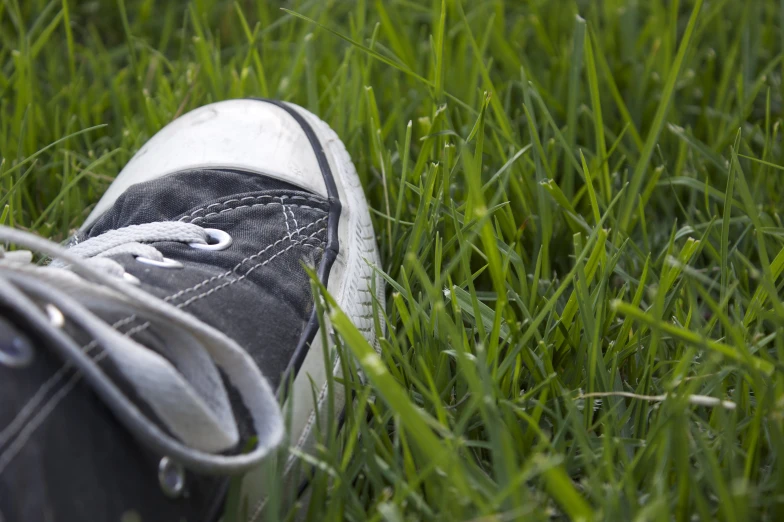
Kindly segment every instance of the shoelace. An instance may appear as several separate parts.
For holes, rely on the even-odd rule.
[[[195,225],[177,222],[162,222],[126,227],[111,231],[68,248],[27,233],[0,225],[0,244],[9,243],[46,255],[55,260],[49,267],[31,264],[32,254],[20,251],[0,253],[0,306],[11,308],[31,323],[50,349],[76,368],[122,423],[143,443],[194,471],[217,474],[235,474],[251,469],[282,440],[283,422],[275,394],[248,353],[227,336],[172,305],[143,291],[127,280],[123,266],[105,256],[127,253],[155,260],[163,260],[161,253],[146,242],[175,241],[206,246],[210,237],[209,231]],[[88,334],[131,384],[138,395],[155,413],[173,437],[147,417],[122,391],[91,357],[59,325],[53,324],[46,312],[47,305],[56,307],[71,325]],[[118,311],[148,322],[166,342],[166,357],[122,334],[101,319],[92,310]],[[239,393],[253,421],[257,445],[247,453],[234,455],[219,454],[235,447],[240,439],[237,423],[219,370]]]
[[[179,222],[153,222],[139,225],[132,225],[108,231],[100,235],[72,245],[67,249],[70,253],[85,259],[95,266],[112,275],[121,276],[126,272],[121,265],[108,257],[123,254],[130,254],[134,256],[159,262],[163,262],[164,258],[160,251],[148,243],[164,241],[169,241],[187,243],[193,245],[208,245],[208,238],[207,230],[197,225]],[[66,263],[56,258],[49,266],[57,268],[65,267]]]

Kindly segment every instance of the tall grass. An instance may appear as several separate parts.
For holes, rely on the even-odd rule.
[[[321,115],[347,143],[371,203],[388,295],[381,355],[376,355],[338,309],[328,310],[347,359],[368,377],[342,381],[370,408],[349,408],[343,431],[325,425],[317,454],[298,456],[316,468],[308,503],[294,506],[312,520],[751,520],[784,518],[784,282],[784,179],[781,137],[784,2],[713,0],[502,1],[316,0],[287,2],[196,0],[188,4],[147,0],[3,0],[0,14],[0,221],[59,240],[80,224],[116,173],[146,139],[179,114],[210,101],[253,95],[294,101]],[[289,511],[276,501],[265,515],[286,520]],[[242,500],[231,499],[228,519],[243,512]]]

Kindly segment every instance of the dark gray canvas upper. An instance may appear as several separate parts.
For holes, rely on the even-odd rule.
[[[142,282],[142,288],[218,328],[246,348],[273,386],[277,388],[313,309],[309,281],[303,265],[318,266],[326,244],[328,204],[325,199],[276,180],[250,173],[221,170],[196,170],[172,174],[150,182],[134,185],[76,242],[128,225],[159,221],[180,220],[229,232],[234,243],[224,251],[195,250],[184,244],[163,242],[153,244],[165,256],[183,263],[183,268],[162,268],[143,264],[127,254],[114,258]],[[0,511],[7,522],[19,520],[119,520],[124,512],[135,511],[145,520],[203,520],[220,501],[224,479],[187,475],[185,497],[173,500],[166,497],[158,486],[157,469],[161,457],[138,445],[79,376],[37,342],[36,333],[10,310],[0,309],[0,313],[36,344],[34,363],[23,369],[0,367],[0,500]],[[166,350],[161,333],[128,318],[103,313],[104,319],[165,356]],[[242,403],[235,406],[242,433],[248,432]],[[103,369],[119,381],[123,380],[107,363]],[[87,345],[78,330],[71,334]]]

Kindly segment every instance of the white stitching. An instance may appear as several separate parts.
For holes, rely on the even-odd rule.
[[[193,216],[199,212],[213,207],[224,206],[230,203],[264,199],[265,198],[276,199],[280,201],[284,199],[300,200],[320,204],[324,204],[324,201],[313,198],[301,196],[282,196],[263,195],[259,196],[251,196],[238,199],[229,200],[219,203],[214,203],[191,212],[192,213],[179,219],[183,220]]]
[[[72,375],[68,382],[55,393],[39,411],[22,427],[13,443],[0,455],[0,476],[4,471],[6,467],[28,442],[34,432],[54,410],[61,401],[65,399],[81,378],[81,374],[77,372]],[[269,263],[277,257],[300,245],[316,248],[316,245],[311,245],[305,242],[327,229],[320,228],[303,240],[294,242],[283,250],[273,255],[266,260],[253,266],[239,278],[231,280],[175,306],[181,309],[221,289],[247,278],[252,271]],[[124,335],[129,337],[149,327],[150,322],[148,321],[129,330]],[[113,326],[132,321],[135,314],[118,321]],[[93,361],[98,362],[106,356],[106,352],[101,352]],[[82,349],[97,344],[93,340]],[[326,241],[321,241],[319,246],[324,245]]]
[[[69,395],[70,391],[74,388],[81,378],[81,373],[75,372],[65,385],[58,390],[50,399],[22,429],[14,441],[0,456],[0,476],[18,453],[22,450],[38,427],[40,426],[59,404],[63,400]],[[107,352],[100,352],[93,360],[99,363],[107,354]]]
[[[294,223],[295,229],[298,229],[299,227],[297,220],[294,213],[293,212],[290,205],[287,207],[292,219]]]
[[[206,297],[215,292],[242,280],[246,278],[254,270],[269,263],[277,257],[285,253],[298,245],[307,246],[314,248],[325,244],[325,241],[321,241],[320,245],[311,245],[305,242],[319,233],[326,230],[326,227],[318,230],[306,238],[300,241],[294,242],[285,249],[273,255],[266,260],[251,267],[248,271],[238,278],[229,281],[191,298],[175,306],[180,309],[190,305],[194,302]],[[148,321],[125,332],[124,336],[131,336],[144,330],[150,326],[150,322]]]
[[[54,388],[66,375],[69,369],[74,367],[68,363],[63,363],[63,365],[42,384],[36,392],[25,404],[15,417],[0,434],[0,446],[5,445],[10,439],[18,434],[20,430],[24,429],[25,422],[34,412],[33,410],[43,401],[48,392]],[[116,329],[133,321],[136,317],[136,314],[117,321],[110,326]],[[87,356],[97,346],[97,342],[94,340],[80,348]]]
[[[197,213],[217,207],[226,206],[231,203],[240,203],[246,201],[256,201],[268,198],[276,200],[282,205],[284,199],[307,201],[318,204],[325,204],[323,200],[301,196],[282,196],[263,195],[259,196],[251,196],[238,199],[228,200],[224,202],[211,204],[193,211],[189,214],[182,217],[177,221],[184,221],[190,218],[195,218]],[[291,203],[288,205],[318,210],[325,212],[322,208],[317,208],[305,205],[300,205]],[[253,206],[259,206],[269,204],[270,203],[263,204],[251,205]],[[250,205],[244,205],[236,208],[244,208]],[[274,203],[275,201],[269,202]]]
[[[298,245],[308,246],[316,248],[316,245],[311,245],[305,242],[308,239],[314,238],[318,234],[326,230],[326,228],[321,228],[313,233],[305,239],[293,243],[285,249],[273,255],[263,262],[257,264],[248,269],[248,271],[238,278],[229,281],[191,298],[175,306],[181,309],[221,289],[231,285],[244,279],[254,270],[260,266],[264,266],[276,258]],[[123,335],[129,336],[133,335],[149,327],[150,322],[148,321],[133,328]],[[327,242],[323,241],[319,245],[323,245]],[[257,257],[258,255],[250,257]]]
[[[281,204],[283,215],[284,221],[288,236],[291,240],[292,236],[292,235],[289,224],[287,211],[286,207],[287,206],[281,202]]]
[[[253,266],[240,277],[218,286],[206,292],[192,298],[176,306],[183,307],[218,290],[247,278],[250,273],[257,268],[264,266],[277,257],[283,254],[298,245],[309,246],[315,248],[318,246],[306,243],[306,240],[312,238],[321,232],[325,231],[327,228],[321,228],[313,233],[305,239],[299,241],[295,241],[285,249],[275,254],[265,261]],[[321,244],[325,243],[323,240]]]
[[[64,378],[68,371],[74,367],[70,364],[64,363],[44,384],[40,386],[36,392],[0,434],[0,446],[2,446],[18,433],[24,427],[27,420],[34,412],[34,410],[47,394],[52,389]]]
[[[28,417],[32,415],[35,408],[43,399],[50,390],[63,379],[68,371],[74,367],[70,364],[64,363],[45,383],[41,385],[35,393],[0,434],[0,446],[2,446],[22,429]]]
[[[271,202],[267,203],[262,203],[250,205],[242,205],[221,210],[221,211],[207,213],[203,216],[194,217],[188,222],[195,223],[200,220],[202,221],[207,218],[235,210],[246,208],[252,208],[260,206],[275,205],[280,205],[284,206],[284,204],[280,202]],[[304,208],[319,211],[323,213],[327,213],[322,209],[305,205],[289,204],[289,206],[294,206],[300,208]]]
[[[74,374],[69,381],[54,394],[30,421],[17,426],[24,417],[29,417],[33,409],[41,403],[47,393],[63,379],[71,365],[64,363],[61,368],[47,380],[28,401],[12,422],[0,434],[0,443],[4,444],[12,437],[17,436],[13,444],[0,455],[2,460],[15,447],[14,455],[23,448],[32,433],[48,416],[61,400],[65,398],[78,381],[79,373]],[[261,263],[254,265],[243,275],[177,305],[181,309],[223,288],[246,278],[253,270],[270,262],[274,259],[298,245],[313,247],[321,246],[326,242],[321,240],[320,245],[312,245],[306,242],[327,229],[321,228],[299,241],[293,242],[290,246]],[[245,258],[231,270],[219,276],[214,276],[190,288],[164,298],[165,301],[169,301],[216,280],[229,275],[237,270],[246,262],[262,255],[268,250],[286,239],[282,238],[256,254]],[[111,324],[116,329],[134,321],[138,317],[134,314]],[[129,337],[149,327],[149,321],[128,330],[124,335]],[[305,230],[326,220],[329,216],[325,216],[295,231],[299,236]],[[81,348],[88,354],[97,344],[94,340]],[[0,459],[0,475],[11,460],[13,456],[3,463]],[[24,437],[23,432],[29,434],[19,446],[20,437]],[[103,352],[94,360],[98,361],[104,357]],[[284,209],[284,218],[286,218],[285,205],[281,204]],[[234,210],[241,207],[235,207],[226,211]],[[289,241],[293,237],[289,231]],[[307,199],[297,196],[291,198]],[[12,430],[12,424],[17,428]]]
[[[283,237],[252,256],[247,257],[242,260],[232,269],[222,274],[215,276],[213,276],[190,288],[182,290],[163,299],[168,302],[208,284],[214,281],[228,276],[235,272],[246,262],[257,258],[262,255],[268,250],[275,247],[280,243],[291,238],[287,237]],[[328,219],[328,215],[305,226],[295,230],[294,234],[301,234],[301,232]],[[312,234],[308,239],[314,236],[316,234]]]

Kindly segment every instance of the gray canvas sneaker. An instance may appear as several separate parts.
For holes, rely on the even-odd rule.
[[[383,284],[371,267],[379,262],[369,211],[356,171],[342,142],[326,124],[302,107],[275,101],[244,99],[206,105],[173,121],[143,146],[118,176],[66,248],[18,230],[0,227],[0,240],[54,259],[48,266],[33,264],[27,251],[0,252],[0,521],[118,521],[132,513],[144,521],[218,520],[230,477],[244,476],[248,520],[258,519],[266,493],[258,478],[260,463],[281,443],[286,432],[280,405],[291,412],[287,435],[290,445],[307,451],[314,442],[314,427],[325,409],[328,376],[341,373],[330,335],[321,336],[307,267],[311,268],[371,344],[377,346],[373,301],[384,306]],[[331,395],[338,412],[345,402],[344,387],[335,385]],[[288,472],[298,463],[291,457],[282,467]]]

